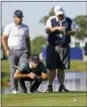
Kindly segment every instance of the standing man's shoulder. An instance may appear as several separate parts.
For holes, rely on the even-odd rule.
[[[50,16],[47,21],[45,27],[45,29],[51,27],[52,27],[51,21],[57,18],[55,17],[57,16]]]
[[[47,21],[47,22],[52,20],[57,18],[55,17],[57,16],[50,16]]]
[[[66,19],[67,21],[72,23],[72,19],[70,17],[66,17]]]
[[[5,30],[5,28],[9,28],[13,26],[13,23],[9,23],[11,24],[7,24],[4,28]]]
[[[26,37],[29,37],[29,28],[27,24],[23,24],[22,22],[22,27],[21,25],[22,29],[27,33],[25,33]]]
[[[5,26],[5,27],[8,26],[6,27],[11,27],[15,25],[14,23],[10,23]]]
[[[27,29],[28,31],[29,28],[27,24],[22,24],[22,27]]]
[[[4,28],[3,33],[3,35],[9,35],[10,30],[13,25],[13,23],[9,23],[11,24],[7,24]]]

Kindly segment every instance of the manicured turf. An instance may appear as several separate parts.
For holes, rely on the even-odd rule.
[[[60,106],[72,107],[72,106],[76,107],[76,106],[80,107],[84,107],[84,106],[86,107],[86,93],[36,93],[34,94],[20,94],[12,95],[14,94],[9,94],[3,95],[2,93],[2,107],[5,106],[5,107],[20,106],[20,107],[25,106],[57,106],[62,107]],[[7,60],[3,60],[2,63],[2,83],[6,83],[10,81],[9,78],[10,80],[10,74],[8,61]],[[78,60],[73,61],[75,60],[71,61],[71,72],[74,71],[86,71],[86,63],[82,61]],[[74,98],[78,99],[77,100],[77,102],[74,102]],[[7,84],[2,85],[4,86]]]
[[[9,107],[9,106],[11,107],[16,106],[14,107],[18,106],[22,107],[26,106],[30,107],[28,106],[39,106],[37,107],[42,106],[52,106],[50,107],[54,106],[63,107],[61,106],[72,107],[87,107],[86,98],[86,93],[79,93],[81,92],[77,93],[73,92],[74,93],[42,93],[26,94],[15,94],[17,95],[10,94],[2,95],[2,107]],[[78,99],[76,100],[78,101],[74,102],[74,98]]]
[[[76,71],[74,72],[79,71],[87,71],[87,62],[84,62],[80,60],[71,60],[70,69],[72,71]]]

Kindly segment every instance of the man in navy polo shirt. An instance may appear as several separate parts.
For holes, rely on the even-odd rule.
[[[60,6],[55,6],[54,9],[55,16],[51,16],[47,21],[46,26],[45,25],[46,32],[48,35],[48,44],[46,50],[46,66],[48,70],[48,75],[49,83],[48,87],[47,92],[51,92],[53,91],[52,84],[54,79],[56,75],[56,69],[57,71],[57,76],[60,84],[59,91],[60,92],[66,91],[65,92],[69,91],[69,90],[65,88],[64,84],[64,80],[65,74],[64,70],[69,68],[70,62],[70,52],[69,43],[71,42],[71,38],[70,37],[71,33],[74,33],[71,30],[72,20],[70,18],[66,17],[65,16],[63,8]]]

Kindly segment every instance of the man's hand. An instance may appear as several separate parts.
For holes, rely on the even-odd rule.
[[[65,27],[63,26],[59,26],[55,28],[60,31],[64,31],[65,29]]]
[[[38,76],[34,73],[32,72],[28,74],[28,77],[32,79],[36,79],[37,77]]]
[[[48,32],[51,33],[49,32],[54,32],[58,30],[59,31],[64,31],[65,29],[65,27],[63,26],[58,26],[54,27],[50,27],[46,29],[47,34]]]

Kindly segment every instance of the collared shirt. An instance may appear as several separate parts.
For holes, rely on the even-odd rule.
[[[60,22],[56,16],[51,16],[48,20],[46,24],[45,29],[51,27],[52,27],[52,25],[51,21],[54,17],[55,18],[57,22],[58,22],[61,27],[62,25],[62,23],[66,21],[65,18],[61,21]],[[61,37],[62,37],[61,33],[60,36]]]
[[[68,32],[68,30],[72,30],[71,29],[72,20],[70,18],[66,17],[63,17],[65,18],[61,21],[60,22],[56,16],[51,16],[47,21],[45,28],[46,30],[47,35],[48,33],[48,38],[47,39],[50,44],[55,45],[62,44],[66,44],[70,43],[71,40],[70,35],[66,35],[65,33],[66,29]],[[50,31],[46,29],[52,27],[57,27],[55,26],[64,26],[65,28],[65,30],[62,32],[57,31],[57,30],[53,32],[48,32]]]
[[[41,62],[39,62],[39,64],[36,68],[32,68],[30,67],[30,63],[23,63],[19,65],[20,72],[25,73],[33,72],[38,75],[39,75],[40,77],[41,73],[46,73],[47,71],[43,63]]]
[[[3,35],[7,35],[8,37],[8,47],[10,48],[18,46],[21,50],[21,48],[26,48],[26,43],[25,39],[29,36],[29,29],[27,25],[23,24],[22,24],[18,26],[14,24],[16,23],[13,23],[9,24],[4,28]]]
[[[62,25],[62,24],[65,20],[65,18],[61,21],[60,22],[56,16],[52,16],[47,20],[45,28],[53,27],[52,26],[51,20],[54,18],[56,18],[56,21],[60,23],[61,27]]]
[[[62,23],[66,21],[65,16],[64,19],[61,21],[60,22],[56,16],[51,16],[47,21],[45,27],[45,29],[51,27],[52,27],[51,19],[52,20],[54,18],[56,18],[56,21],[61,24],[59,25],[62,26]],[[71,30],[74,31],[75,31],[75,30],[80,28],[79,25],[78,25],[73,21],[72,20]]]

